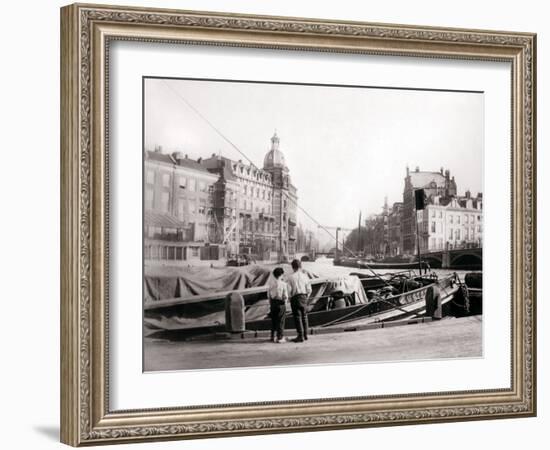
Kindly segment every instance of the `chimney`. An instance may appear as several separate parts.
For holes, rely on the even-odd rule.
[[[445,178],[448,179],[449,179],[450,175],[450,171],[449,170],[445,170]]]
[[[183,159],[183,153],[178,151],[174,152],[172,154],[173,159],[178,163],[179,163],[179,161]]]
[[[444,168],[442,167],[441,166],[440,171],[441,175],[445,174],[444,173]]]
[[[162,146],[160,145],[156,145],[155,148],[154,152],[155,151],[157,153],[162,153]]]
[[[197,160],[197,161],[199,164],[202,163],[202,157],[199,157]]]
[[[416,172],[418,173],[419,171],[419,166],[416,166],[415,171]]]
[[[409,168],[407,164],[406,169],[406,174],[408,178],[409,175]]]
[[[467,190],[465,194],[466,198],[469,199],[471,198],[471,194],[470,190]]]

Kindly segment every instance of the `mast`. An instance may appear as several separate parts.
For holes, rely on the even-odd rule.
[[[358,231],[357,248],[357,252],[360,253],[362,248],[361,235],[361,211],[359,212]]]

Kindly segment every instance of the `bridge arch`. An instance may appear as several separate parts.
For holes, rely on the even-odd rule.
[[[478,252],[462,252],[455,255],[451,255],[451,267],[458,269],[462,268],[466,269],[477,270],[481,269],[482,265],[482,254]]]

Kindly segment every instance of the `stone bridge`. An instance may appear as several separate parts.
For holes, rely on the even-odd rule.
[[[482,270],[482,248],[477,247],[475,248],[469,248],[449,249],[422,254],[422,259],[428,263],[429,263],[431,268],[455,269],[476,270]]]

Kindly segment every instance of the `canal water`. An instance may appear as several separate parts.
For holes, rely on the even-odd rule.
[[[319,258],[314,262],[302,262],[302,267],[307,270],[321,277],[326,277],[343,276],[352,273],[362,273],[368,275],[375,273],[378,275],[389,273],[403,272],[403,269],[380,269],[372,270],[341,266],[334,266],[332,258]],[[467,270],[432,269],[431,271],[437,274],[440,278],[450,274],[456,273],[460,278],[463,281],[466,274],[472,272]],[[418,270],[413,270],[414,275],[418,275]]]

